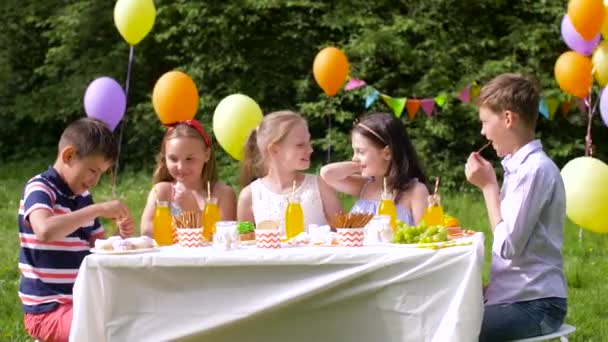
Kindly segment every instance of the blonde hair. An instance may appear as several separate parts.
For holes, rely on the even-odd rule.
[[[165,158],[166,150],[165,146],[167,141],[171,139],[184,138],[193,138],[202,142],[206,148],[210,148],[210,157],[203,167],[201,174],[201,179],[205,187],[208,181],[213,185],[218,179],[218,174],[214,152],[212,146],[208,145],[201,133],[194,128],[186,124],[178,124],[173,127],[169,128],[164,137],[161,146],[161,150],[157,157],[157,162],[153,176],[153,183],[156,184],[160,182],[172,182],[176,180],[171,175],[167,167]]]
[[[265,176],[268,172],[266,163],[267,159],[268,147],[274,144],[280,144],[294,127],[299,124],[307,125],[306,120],[297,113],[290,111],[278,111],[266,115],[258,127],[250,133],[246,143],[244,156],[242,163],[240,181],[241,188],[245,187],[258,178]]]

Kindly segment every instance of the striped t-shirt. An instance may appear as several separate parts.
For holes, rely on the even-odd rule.
[[[71,303],[73,286],[80,266],[84,258],[89,254],[90,242],[96,238],[103,237],[104,233],[102,226],[97,218],[77,229],[66,237],[58,240],[43,242],[37,239],[30,225],[29,216],[32,211],[39,209],[48,210],[57,215],[65,214],[93,204],[92,196],[87,192],[81,195],[75,195],[53,167],[49,167],[47,171],[34,177],[27,182],[20,203],[18,218],[20,244],[19,267],[21,275],[19,291],[19,296],[22,302],[24,312],[33,314],[54,311],[61,303]]]

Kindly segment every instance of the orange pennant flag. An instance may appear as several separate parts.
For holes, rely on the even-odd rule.
[[[408,99],[406,103],[406,106],[410,120],[414,120],[416,114],[420,107],[420,100],[414,99]]]

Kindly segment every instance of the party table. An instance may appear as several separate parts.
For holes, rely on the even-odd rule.
[[[157,252],[126,255],[90,254],[82,263],[74,289],[74,315],[70,341],[384,341],[477,341],[483,312],[481,276],[483,259],[483,235],[479,233],[471,237],[474,244],[435,250],[387,245],[356,247],[289,247],[273,250],[258,249],[253,246],[230,251],[220,251],[210,247],[187,249],[176,246],[164,247]]]

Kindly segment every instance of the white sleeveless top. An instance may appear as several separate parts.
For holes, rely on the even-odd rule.
[[[285,234],[285,213],[288,202],[288,194],[278,194],[270,190],[262,182],[260,178],[250,184],[252,196],[252,205],[254,219],[256,223],[266,220],[274,220],[278,222],[281,232]],[[324,214],[323,205],[318,185],[318,176],[314,175],[306,174],[304,180],[300,186],[296,189],[295,194],[299,197],[304,216],[304,227],[306,231],[309,224],[326,225],[326,219]]]

